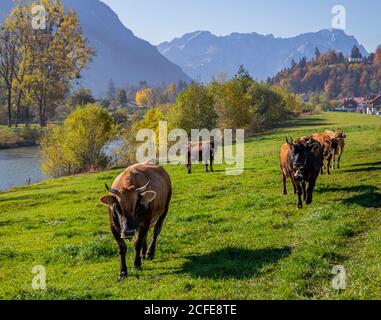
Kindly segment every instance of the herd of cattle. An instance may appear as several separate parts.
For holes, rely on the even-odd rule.
[[[110,187],[106,184],[108,194],[100,198],[101,203],[108,207],[109,213],[109,220],[112,233],[118,245],[120,258],[120,278],[125,278],[127,274],[126,257],[127,248],[125,240],[131,240],[137,235],[135,246],[135,259],[134,266],[137,270],[141,270],[142,259],[154,259],[156,243],[168,211],[172,195],[172,189],[171,180],[167,172],[161,166],[148,163],[141,163],[131,166],[118,176]],[[295,192],[298,196],[298,208],[302,208],[302,195],[307,204],[312,203],[312,196],[316,181],[320,173],[323,173],[324,160],[328,161],[326,167],[329,175],[331,166],[336,167],[336,156],[338,156],[337,164],[340,168],[340,161],[344,148],[346,136],[340,132],[329,131],[295,140],[286,138],[287,142],[281,149],[281,167],[283,175],[283,192],[287,195],[286,182],[287,178],[291,179]],[[206,164],[206,171],[208,171],[208,161],[213,173],[213,162],[215,150],[214,142],[188,143],[188,156],[187,171],[191,174],[192,153]],[[153,238],[148,247],[147,243],[147,236],[150,228],[154,228]]]
[[[306,204],[311,204],[314,190],[318,176],[324,172],[324,161],[326,161],[326,169],[328,174],[330,174],[330,169],[336,169],[336,156],[338,156],[337,161],[337,167],[340,168],[340,163],[341,157],[344,151],[346,134],[339,132],[327,131],[325,132],[302,137],[294,141],[293,139],[286,139],[287,143],[282,146],[280,156],[280,164],[283,176],[283,194],[287,194],[286,182],[289,177],[291,180],[294,188],[294,192],[298,197],[298,203],[297,205],[300,210],[303,206],[302,197]]]

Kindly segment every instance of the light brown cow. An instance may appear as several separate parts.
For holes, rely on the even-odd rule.
[[[312,138],[318,141],[321,145],[323,149],[324,160],[328,161],[326,167],[328,175],[330,175],[330,173],[331,163],[334,157],[336,151],[337,145],[337,139],[334,137],[331,138],[328,134],[324,132],[325,133],[320,133],[314,134],[313,133]],[[324,165],[324,163],[321,172],[322,175],[323,173]]]
[[[109,219],[112,233],[118,244],[121,262],[120,277],[123,278],[127,276],[126,255],[127,249],[124,239],[131,240],[137,233],[137,239],[135,243],[135,247],[136,253],[134,266],[137,270],[141,270],[141,258],[154,259],[157,239],[160,233],[169,208],[172,192],[171,180],[166,171],[160,166],[147,163],[142,163],[131,166],[117,177],[113,183],[111,188],[106,185],[107,190],[111,193],[100,198],[101,203],[107,206],[109,210]],[[148,231],[154,227],[154,234],[147,252],[147,237]]]
[[[287,143],[282,146],[281,148],[280,159],[280,163],[283,179],[283,194],[287,196],[287,188],[286,186],[287,178],[290,178],[291,181],[294,189],[294,194],[298,193],[297,192],[296,185],[292,171],[291,167],[289,165],[289,154],[291,150],[291,147],[287,139]]]
[[[338,169],[340,169],[340,163],[342,155],[344,151],[345,145],[346,134],[340,131],[336,132],[330,131],[326,131],[326,134],[332,139],[336,139],[337,143],[337,145],[333,159],[333,167],[335,170],[336,166],[336,155],[338,156],[337,165]]]

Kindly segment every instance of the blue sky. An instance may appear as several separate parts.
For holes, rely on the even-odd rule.
[[[144,39],[155,45],[163,41],[171,40],[184,34],[198,30],[207,30],[217,35],[225,35],[235,32],[256,32],[262,34],[274,34],[274,36],[288,37],[307,32],[330,28],[332,17],[331,8],[336,5],[342,5],[346,8],[347,22],[346,34],[354,35],[369,51],[374,51],[381,42],[381,0],[364,0],[360,1],[354,0],[101,0],[112,8],[118,15],[123,23],[139,37]]]

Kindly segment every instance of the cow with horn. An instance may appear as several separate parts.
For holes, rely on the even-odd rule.
[[[170,177],[164,169],[160,166],[147,163],[142,163],[131,166],[116,178],[111,187],[106,184],[106,188],[109,194],[100,198],[100,202],[108,207],[109,215],[109,220],[112,233],[119,247],[120,263],[120,278],[124,279],[127,275],[126,256],[127,248],[125,240],[132,240],[136,235],[135,248],[136,252],[134,266],[136,270],[141,270],[141,265],[142,259],[153,259],[155,254],[157,240],[168,212],[172,193],[172,189]],[[150,228],[154,228],[153,238],[149,246],[147,246],[147,238]]]
[[[312,138],[302,138],[295,141],[293,139],[286,138],[286,144],[282,145],[280,156],[280,162],[283,178],[283,193],[287,194],[286,182],[289,177],[293,183],[294,191],[298,197],[298,202],[297,206],[300,210],[303,206],[302,195],[306,204],[311,204],[313,199],[313,193],[316,183],[318,177],[323,164],[323,149],[320,143]]]

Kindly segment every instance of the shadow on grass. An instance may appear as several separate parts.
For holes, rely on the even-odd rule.
[[[369,163],[364,163],[356,164],[352,165],[352,167],[356,167],[369,166],[381,166],[381,161],[378,161]]]
[[[275,128],[284,128],[303,127],[311,127],[326,126],[330,126],[335,124],[327,122],[325,119],[320,119],[312,118],[314,119],[304,118],[300,118],[293,120],[287,121],[277,125]]]
[[[355,173],[368,172],[381,171],[381,167],[378,167],[372,166],[370,167],[358,169],[355,169],[345,170],[342,172],[351,173]]]
[[[199,277],[215,279],[241,279],[250,278],[258,274],[264,266],[273,264],[291,254],[291,247],[285,247],[283,248],[271,248],[254,250],[250,250],[239,248],[228,248],[213,252],[205,255],[188,257],[189,261],[184,264],[182,272],[189,273],[194,277]]]
[[[342,200],[342,203],[349,205],[356,204],[361,206],[365,208],[381,208],[381,194],[378,192],[379,188],[375,186],[365,185],[359,185],[361,186],[343,187],[330,187],[322,189],[317,189],[316,192],[318,193],[339,192],[358,193],[351,197]]]

